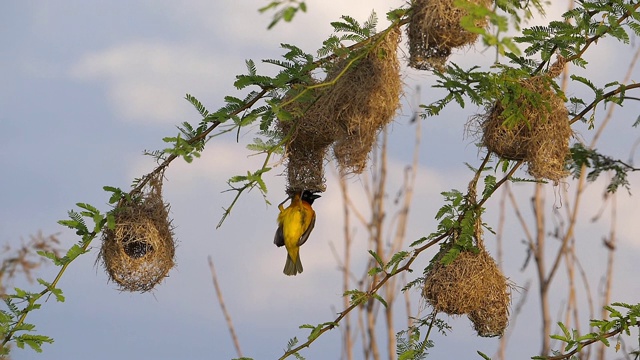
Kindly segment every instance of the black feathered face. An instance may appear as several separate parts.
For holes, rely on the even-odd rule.
[[[305,190],[303,191],[302,192],[301,199],[306,202],[310,204],[310,205],[313,204],[314,200],[322,196],[315,194],[311,191]]]

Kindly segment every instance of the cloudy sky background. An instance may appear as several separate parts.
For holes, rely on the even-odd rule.
[[[165,148],[162,137],[177,135],[176,124],[186,121],[197,123],[199,116],[183,96],[192,93],[210,109],[221,107],[224,95],[243,96],[232,87],[235,75],[245,72],[244,60],[280,57],[279,43],[293,43],[312,53],[331,32],[330,23],[346,13],[363,22],[374,8],[378,13],[382,30],[386,11],[403,3],[382,1],[309,1],[309,13],[300,15],[293,22],[265,31],[271,18],[256,11],[268,1],[94,1],[68,0],[57,2],[24,1],[7,3],[0,15],[0,110],[0,199],[0,243],[18,244],[39,230],[46,234],[59,233],[66,248],[78,240],[73,233],[56,224],[76,202],[87,202],[106,212],[108,195],[101,190],[105,184],[126,189],[133,179],[153,169],[154,161],[141,151]],[[189,165],[178,159],[166,172],[165,197],[170,203],[178,240],[177,266],[152,294],[120,293],[94,265],[97,250],[73,263],[59,285],[68,300],[61,304],[51,300],[27,319],[43,334],[54,337],[55,345],[45,345],[43,354],[21,349],[12,353],[14,359],[229,359],[236,356],[214,293],[206,257],[214,259],[227,305],[233,318],[245,356],[264,360],[279,357],[291,337],[305,338],[309,331],[297,329],[300,324],[315,324],[333,320],[342,303],[342,282],[331,247],[342,249],[342,224],[340,195],[335,179],[328,170],[328,190],[316,204],[318,219],[312,238],[301,250],[306,272],[294,278],[281,275],[286,253],[272,245],[277,207],[265,205],[258,191],[244,195],[220,229],[214,228],[233,194],[224,192],[227,178],[257,168],[263,159],[249,156],[243,145],[253,139],[252,129],[242,129],[239,145],[232,134],[211,140],[201,158]],[[464,138],[464,124],[478,109],[471,107],[463,110],[453,108],[423,123],[416,193],[409,221],[408,242],[435,230],[434,214],[442,204],[440,192],[455,188],[464,190],[471,176],[463,162],[481,163],[473,139]],[[618,241],[613,300],[638,303],[637,261],[640,244],[638,200],[622,191],[618,199]],[[408,122],[416,106],[411,104],[415,85],[422,85],[422,103],[430,103],[439,93],[429,88],[435,78],[428,73],[405,71],[406,97],[396,120],[390,127],[390,200],[401,184],[404,166],[410,161],[415,127]],[[599,289],[605,262],[602,239],[608,232],[607,217],[593,224],[590,220],[600,209],[604,181],[590,185],[585,195],[576,239],[593,292]],[[604,39],[588,53],[589,70],[574,70],[601,86],[613,80],[622,80],[636,46],[633,38],[633,49]],[[477,350],[493,356],[499,340],[476,338],[466,319],[451,319],[454,330],[449,336],[434,335],[433,358],[478,358]],[[632,102],[617,111],[598,149],[624,160],[635,157],[629,151],[639,135],[631,126],[640,113],[638,105]],[[507,358],[529,358],[539,350],[539,320],[534,284],[524,312],[518,317]],[[535,277],[532,265],[520,272],[525,256],[522,231],[512,215],[506,224],[504,273],[520,286]],[[340,332],[333,329],[301,354],[310,359],[339,358]],[[495,55],[479,48],[462,51],[452,58],[462,66],[490,65]],[[285,182],[278,168],[267,176],[271,204],[283,200]],[[566,303],[564,272],[562,268],[552,294],[554,319]],[[367,260],[364,230],[358,228],[353,267],[362,268]],[[549,186],[546,206],[550,210],[572,199],[560,198],[559,189]],[[532,185],[516,185],[515,190],[527,216]],[[488,203],[486,222],[497,227],[499,195]],[[361,179],[349,178],[354,200],[365,207]],[[539,25],[556,18],[566,8],[564,2],[555,2]],[[58,269],[48,265],[37,276],[51,280]],[[584,87],[572,86],[568,95],[587,96]],[[578,125],[579,138],[589,141],[593,133]],[[427,256],[416,264],[416,277],[428,260]],[[398,329],[407,322],[398,309]],[[602,120],[606,111],[599,107],[595,120]],[[570,193],[576,188],[574,181],[564,185]],[[273,71],[267,64],[259,64],[259,71]],[[489,250],[495,249],[494,238],[488,237]],[[633,175],[631,185],[637,185],[640,177]],[[413,294],[417,310],[419,294]]]

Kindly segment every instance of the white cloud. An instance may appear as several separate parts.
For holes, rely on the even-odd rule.
[[[191,106],[184,99],[185,93],[191,93],[204,102],[213,93],[217,91],[215,84],[222,81],[230,88],[233,80],[229,73],[229,58],[222,53],[216,54],[204,51],[192,45],[136,41],[87,54],[73,65],[70,72],[73,77],[82,80],[105,81],[107,95],[117,115],[127,120],[154,123],[158,122],[177,123],[183,120],[185,116],[194,115]]]
[[[341,14],[350,14],[362,22],[368,17],[371,8],[378,7],[382,24],[388,6],[383,0],[373,2],[363,1],[350,2],[347,6],[335,0],[335,6],[325,3],[308,5],[313,8],[312,14],[301,14],[294,21],[306,23],[303,30],[298,26],[283,23],[270,31],[265,30],[271,15],[250,11],[265,5],[260,1],[254,1],[241,7],[221,2],[200,1],[187,7],[175,2],[148,3],[156,12],[159,7],[163,16],[181,24],[181,28],[190,30],[190,40],[186,43],[175,43],[144,39],[116,45],[86,54],[70,68],[71,75],[80,80],[104,82],[107,95],[116,115],[127,121],[137,121],[150,124],[161,122],[174,124],[193,114],[191,107],[183,98],[186,93],[190,93],[212,108],[219,106],[225,94],[241,97],[232,87],[235,75],[246,72],[244,60],[255,59],[261,72],[275,71],[270,65],[261,65],[258,60],[278,56],[284,51],[279,49],[279,43],[293,43],[312,53],[332,31],[329,22],[337,20]],[[212,19],[211,14],[224,13],[224,17]]]
[[[232,2],[214,2],[205,0],[191,1],[191,6],[187,7],[180,3],[172,1],[160,3],[151,1],[150,6],[155,8],[159,6],[163,7],[165,16],[186,26],[196,26],[213,37],[225,34],[223,41],[229,44],[240,42],[248,49],[253,45],[264,45],[264,39],[276,45],[280,42],[288,42],[306,46],[310,44],[317,44],[329,35],[332,29],[328,23],[339,20],[340,15],[349,15],[361,22],[367,19],[373,8],[378,16],[380,30],[387,22],[385,13],[393,7],[403,6],[403,1],[367,0],[353,0],[346,2],[338,0],[318,1],[307,1],[308,13],[298,13],[291,24],[282,22],[267,32],[267,25],[271,22],[273,11],[261,14],[256,10],[269,3],[263,0],[255,0],[243,1],[242,7]],[[225,14],[225,16],[211,18],[213,14]]]

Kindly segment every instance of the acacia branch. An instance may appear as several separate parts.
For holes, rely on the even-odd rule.
[[[172,161],[176,159],[179,155],[175,154],[171,154],[158,166],[151,172],[143,177],[136,187],[129,193],[132,196],[141,192],[144,187],[150,180],[158,175],[169,166]],[[228,118],[230,118],[241,113],[251,108],[271,90],[269,89],[262,89],[262,91],[255,95],[253,99],[238,109],[228,114]],[[216,120],[203,132],[192,138],[186,142],[190,145],[194,145],[201,141],[205,140],[210,133],[223,122],[219,120]]]
[[[596,43],[599,39],[608,34],[610,28],[606,28],[608,29],[600,34],[597,34],[592,37],[587,39],[585,45],[579,52],[572,56],[567,59],[567,61],[572,61],[576,59],[581,57],[586,51],[591,44]],[[633,11],[628,11],[615,21],[620,24],[632,15],[640,6],[640,4],[636,4],[633,8]],[[594,12],[592,16],[596,14]]]
[[[607,30],[600,34],[595,35],[585,41],[585,45],[582,49],[572,56],[566,59],[567,62],[573,61],[577,59],[582,57],[586,51],[593,43],[597,43],[598,40],[610,32],[608,28]],[[532,75],[538,74],[551,59],[548,59],[541,62],[540,64],[535,70]],[[620,24],[632,15],[633,12],[627,12],[617,20],[617,23]],[[558,45],[556,43],[551,49],[548,53],[552,54],[558,49]],[[590,18],[596,15],[599,12],[594,10],[587,13]],[[634,10],[637,10],[640,5],[635,5]]]
[[[448,232],[437,237],[428,243],[414,250],[413,255],[411,255],[405,264],[392,273],[385,273],[385,276],[375,283],[369,291],[365,292],[363,298],[366,299],[371,299],[376,292],[388,281],[395,276],[405,271],[412,271],[410,267],[411,265],[422,252],[450,235],[450,233]],[[333,322],[325,324],[322,328],[304,343],[286,352],[278,359],[282,360],[292,355],[309,346],[318,338],[323,334],[337,326],[340,321],[345,317],[354,309],[365,302],[367,301],[365,300],[352,304],[341,312],[339,314]]]
[[[583,348],[592,344],[617,335],[621,333],[626,330],[620,325],[618,328],[607,333],[598,336],[598,338],[588,340],[578,343],[575,349],[568,353],[560,355],[549,357],[544,357],[541,359],[548,360],[557,360],[570,359],[574,355],[579,352],[583,350]],[[627,321],[627,327],[638,326],[640,325],[639,321],[635,323],[628,322]]]
[[[9,342],[24,322],[31,311],[29,309],[33,307],[36,302],[45,295],[52,293],[52,290],[56,288],[56,286],[72,261],[63,264],[54,280],[45,289],[29,298],[27,306],[22,311],[20,316],[15,324],[4,335],[2,342],[0,345],[0,349],[3,349],[5,345]],[[81,252],[83,253],[87,252],[92,240],[97,236],[97,232],[90,232],[92,233],[86,234],[88,241],[83,241],[83,245],[81,247]]]
[[[353,310],[364,303],[368,300],[373,299],[379,289],[396,275],[406,272],[412,272],[411,266],[421,253],[436,244],[442,240],[447,238],[453,233],[454,229],[450,229],[434,238],[427,243],[414,249],[404,265],[399,267],[390,273],[384,271],[384,276],[377,282],[373,284],[370,290],[364,292],[357,302],[354,302],[346,308],[331,322],[321,325],[319,330],[315,329],[306,342],[285,352],[278,360],[283,360],[292,355],[297,353],[301,350],[308,347],[324,333],[336,327],[340,322],[344,318]],[[513,174],[522,163],[522,161],[518,161],[513,167],[502,179],[497,182],[494,191],[509,180]],[[476,184],[491,155],[489,152],[483,160],[482,165],[475,173],[471,184]],[[476,206],[479,207],[488,199],[484,198]],[[472,191],[476,191],[470,187],[467,194],[468,197]],[[464,217],[464,213],[459,215],[459,221]],[[474,212],[474,209],[469,210]]]
[[[594,108],[602,101],[612,97],[619,94],[624,91],[631,89],[640,88],[640,83],[633,83],[635,84],[622,85],[616,89],[606,93],[601,96],[602,97],[597,98],[591,103],[584,108],[581,112],[577,114],[571,119],[569,123],[572,124],[580,120],[589,112]]]
[[[524,162],[525,161],[521,160],[517,162],[516,163],[513,167],[502,179],[497,182],[496,183],[492,191],[480,201],[477,205],[478,208],[482,206],[493,194],[496,190],[506,182],[510,180],[512,176],[515,172]],[[484,163],[485,165],[488,157],[492,154],[487,154],[487,158],[486,157]],[[478,171],[478,172],[482,171],[483,167],[481,167]],[[476,181],[477,183],[477,178]]]

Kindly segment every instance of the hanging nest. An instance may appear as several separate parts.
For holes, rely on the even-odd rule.
[[[399,62],[397,56],[397,49],[400,37],[400,29],[393,29],[361,59],[354,63],[343,74],[339,76],[352,60],[344,59],[335,64],[327,79],[337,81],[328,93],[324,102],[328,106],[324,109],[327,117],[333,117],[339,133],[333,148],[334,156],[343,173],[351,173],[360,174],[366,167],[369,154],[376,143],[377,136],[382,129],[392,121],[400,104],[402,85]],[[378,41],[377,37],[371,41]]]
[[[435,310],[452,315],[460,315],[467,314],[480,336],[493,336],[502,335],[508,323],[509,309],[511,294],[508,281],[493,259],[485,249],[482,234],[482,220],[478,213],[475,218],[474,227],[473,242],[476,246],[477,251],[465,250],[459,253],[452,262],[446,265],[442,263],[442,258],[452,249],[451,245],[443,248],[433,261],[431,267],[427,272],[422,295],[431,305]],[[469,185],[468,198],[470,205],[474,205],[476,196],[474,180]],[[454,234],[452,244],[457,242],[460,235]]]
[[[506,278],[497,270],[502,277],[501,280],[497,274],[491,283],[485,285],[487,288],[487,297],[482,299],[479,307],[468,314],[468,318],[473,324],[474,328],[480,337],[491,337],[502,336],[508,324],[511,294],[511,287]]]
[[[397,47],[399,43],[400,29],[393,29],[384,38],[373,37],[371,41],[378,43],[371,48],[361,50],[368,52],[361,58],[357,58],[364,53],[356,53],[355,57],[338,60],[334,63],[327,75],[325,82],[335,81],[335,84],[304,91],[304,87],[299,88],[293,87],[282,101],[288,103],[283,107],[294,119],[278,120],[276,129],[283,137],[288,136],[285,153],[287,164],[288,191],[293,192],[305,190],[320,192],[325,191],[324,163],[328,148],[333,145],[333,153],[341,169],[346,173],[361,173],[365,168],[368,156],[376,141],[377,134],[386,125],[391,122],[400,104],[401,84],[399,62],[397,58]]]
[[[136,201],[122,201],[113,211],[115,222],[115,228],[105,230],[103,237],[99,258],[111,280],[118,284],[120,290],[129,291],[145,292],[151,290],[166,277],[170,269],[174,267],[175,243],[173,237],[171,222],[168,215],[169,206],[163,202],[161,193],[162,181],[161,173],[149,182],[149,189]]]
[[[423,291],[423,296],[437,311],[446,313],[450,315],[457,315],[468,314],[481,308],[486,298],[500,296],[500,293],[495,294],[496,284],[505,284],[505,278],[489,254],[484,250],[480,250],[477,254],[470,251],[462,251],[451,264],[445,265],[438,261],[428,273]],[[509,304],[509,296],[505,300]]]
[[[287,94],[281,102],[285,103],[284,110],[290,114],[293,119],[283,120],[278,119],[277,126],[277,131],[284,136],[291,135],[287,145],[293,145],[298,149],[320,150],[325,149],[335,141],[338,131],[333,124],[334,117],[322,110],[327,106],[326,101],[323,96],[328,91],[322,88],[307,89],[307,86],[316,84],[312,83],[302,87],[294,86]]]
[[[296,192],[307,190],[318,192],[322,192],[326,189],[324,173],[324,160],[328,147],[336,140],[336,130],[333,124],[333,120],[321,111],[322,104],[321,99],[324,91],[318,90],[305,90],[293,87],[282,101],[287,104],[283,109],[292,115],[293,119],[283,120],[278,119],[277,130],[283,137],[289,136],[285,151],[288,187],[291,192]]]
[[[518,83],[523,89],[520,96],[515,100],[515,105],[523,116],[525,120],[513,125],[505,125],[505,105],[499,99],[488,112],[477,117],[482,133],[482,143],[489,150],[502,158],[510,160],[523,160],[527,162],[529,174],[537,178],[549,179],[556,182],[565,177],[568,173],[565,168],[565,160],[569,154],[569,140],[572,134],[563,96],[555,91],[551,83],[554,77],[560,74],[564,65],[564,59],[560,57],[547,74],[522,80]]]
[[[411,6],[411,13],[407,30],[409,41],[409,66],[421,70],[435,69],[443,72],[444,64],[450,55],[453,48],[458,48],[473,44],[477,39],[479,34],[467,31],[460,24],[461,19],[468,15],[468,11],[454,5],[454,0],[413,0]],[[470,3],[488,8],[492,4],[493,0],[469,0]],[[487,18],[475,19],[474,25],[479,28],[485,28],[487,24]]]
[[[324,192],[326,189],[324,171],[324,158],[327,151],[327,147],[319,148],[307,147],[305,143],[293,142],[287,149],[287,161],[286,166],[287,170],[288,190],[292,193],[307,190],[314,192]]]

